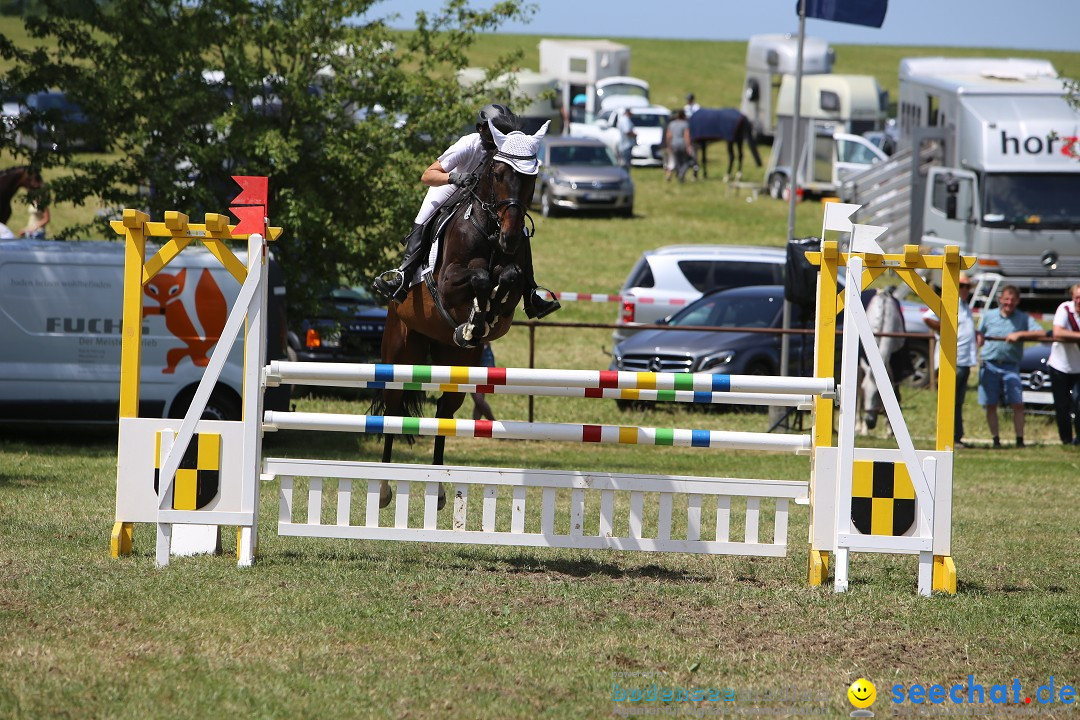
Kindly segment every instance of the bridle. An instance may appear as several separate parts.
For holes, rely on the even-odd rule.
[[[495,198],[494,165],[497,157],[504,157],[510,159],[528,160],[535,159],[535,155],[516,155],[496,150],[487,156],[479,174],[482,177],[487,175],[490,198],[486,201],[478,195],[476,189],[480,183],[469,188],[469,192],[480,205],[486,216],[482,225],[472,211],[472,203],[465,211],[465,216],[480,233],[487,237],[488,242],[496,246],[502,219],[501,213],[509,208],[516,207],[520,208],[523,214],[523,231],[528,238],[533,238],[535,234],[535,224],[526,204],[514,197],[502,199]],[[495,229],[488,235],[488,229],[493,221]],[[529,226],[527,230],[524,225],[527,219]]]

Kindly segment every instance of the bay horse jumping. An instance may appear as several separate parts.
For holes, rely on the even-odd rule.
[[[530,234],[526,230],[527,210],[536,182],[536,152],[548,124],[531,136],[516,130],[505,135],[488,121],[497,149],[488,153],[477,172],[477,181],[446,223],[436,264],[424,281],[412,286],[403,302],[389,304],[381,348],[382,363],[480,366],[483,345],[507,334],[524,289],[524,280],[531,272]],[[387,415],[419,416],[423,396],[421,392],[384,389],[372,409]],[[438,400],[436,417],[451,419],[465,400],[465,393],[443,393]],[[435,436],[433,465],[443,465],[445,437]],[[395,436],[385,433],[382,462],[390,463]],[[393,497],[387,480],[381,483],[380,507],[386,507]],[[440,485],[438,509],[445,505],[445,489]]]
[[[753,135],[752,125],[748,118],[732,107],[719,109],[699,109],[689,119],[691,141],[698,153],[703,176],[707,177],[707,158],[706,147],[708,143],[716,141],[726,141],[730,164],[724,179],[729,179],[737,162],[736,178],[742,177],[743,143],[747,144],[758,168],[763,165]]]
[[[39,172],[33,170],[28,166],[16,166],[0,172],[0,223],[7,224],[12,214],[11,202],[18,189],[37,190],[43,188],[43,181]]]

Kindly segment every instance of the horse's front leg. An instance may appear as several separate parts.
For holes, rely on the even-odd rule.
[[[494,325],[500,317],[510,315],[520,300],[524,291],[524,273],[516,263],[510,263],[500,269],[491,293],[491,302],[485,321],[490,325]]]
[[[468,318],[455,329],[454,342],[461,347],[475,347],[489,331],[485,319],[491,296],[492,282],[490,274],[483,260],[473,260],[466,266],[452,266],[445,269],[440,280],[440,288],[445,298],[455,298],[449,305],[460,306],[472,300]]]

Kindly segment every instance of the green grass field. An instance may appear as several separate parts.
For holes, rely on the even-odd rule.
[[[957,596],[918,597],[914,558],[864,554],[853,560],[851,591],[843,596],[805,585],[807,509],[792,509],[788,558],[762,559],[310,540],[276,537],[277,484],[263,486],[260,559],[252,569],[238,570],[229,556],[181,559],[162,571],[153,566],[153,527],[137,527],[134,556],[114,561],[107,553],[115,499],[116,434],[6,427],[0,447],[0,718],[191,717],[579,718],[608,716],[631,707],[613,700],[613,686],[661,685],[736,690],[735,703],[681,703],[697,713],[848,716],[847,685],[861,676],[878,685],[877,717],[889,715],[892,685],[977,682],[988,688],[1018,679],[1027,694],[1054,677],[1057,689],[1080,682],[1080,540],[1074,508],[1080,501],[1080,452],[1059,446],[1049,420],[1029,417],[1026,450],[969,448],[956,457],[953,546],[960,584]],[[562,291],[615,292],[642,250],[673,243],[784,244],[787,206],[710,180],[682,186],[664,183],[659,169],[634,169],[638,198],[634,219],[536,217],[535,256],[541,283]],[[454,464],[806,480],[810,464],[805,457],[738,452],[450,439],[446,459]],[[658,101],[675,106],[690,89],[708,106],[736,103],[745,44],[633,40],[633,71],[651,80]],[[768,421],[763,413],[710,413],[669,406],[620,412],[611,401],[536,399],[537,420],[762,431]],[[610,330],[538,329],[536,367],[607,368]],[[267,437],[269,455],[377,460],[377,441],[341,435],[280,432]],[[902,55],[945,50],[841,46],[837,70],[874,71],[887,86]],[[902,405],[918,447],[932,447],[934,392],[905,390]],[[364,398],[302,394],[295,399],[301,411],[363,412]],[[502,366],[528,365],[527,331],[517,328],[493,348]],[[611,322],[615,305],[569,304],[552,320]],[[797,235],[818,234],[822,217],[818,202],[799,206]],[[525,398],[492,396],[499,419],[526,419]],[[503,44],[535,48],[536,37],[496,36],[482,42],[477,61]],[[985,423],[971,393],[965,413],[970,435],[986,443]],[[429,439],[397,450],[396,460],[424,463],[431,455]],[[1041,53],[1069,74],[1080,75],[1080,54]],[[793,690],[816,697],[808,704],[784,705],[764,693]],[[1048,717],[1075,717],[1076,710],[1058,705]],[[888,446],[881,432],[868,443]]]

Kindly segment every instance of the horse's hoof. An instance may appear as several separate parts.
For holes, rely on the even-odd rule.
[[[440,511],[445,507],[446,503],[446,494],[444,486],[440,482],[438,495],[437,510]]]
[[[477,343],[472,342],[471,333],[467,336],[464,323],[455,328],[453,338],[455,345],[462,348],[471,349],[478,347]]]
[[[380,489],[380,494],[379,507],[384,508],[388,507],[392,499],[393,495],[389,485],[386,481],[382,481]]]

